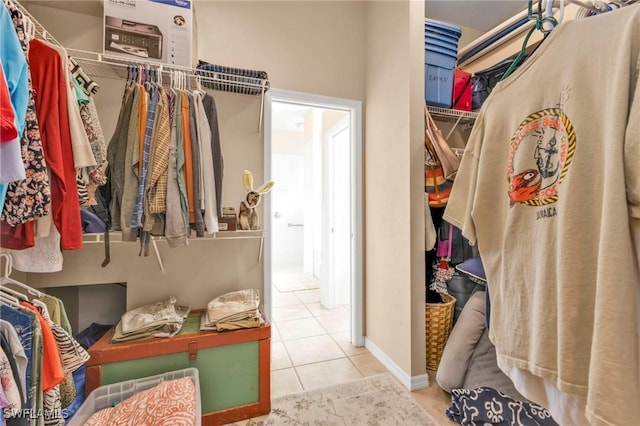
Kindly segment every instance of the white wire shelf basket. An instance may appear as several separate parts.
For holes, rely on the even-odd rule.
[[[138,61],[113,55],[74,49],[66,49],[69,56],[73,57],[87,74],[96,77],[123,79],[127,78],[132,67],[142,67],[162,74],[163,81],[170,81],[172,74],[181,73],[187,80],[190,87],[195,87],[198,82],[205,86],[213,89],[251,95],[262,94],[269,88],[269,80],[227,73],[180,66]]]
[[[427,108],[432,117],[435,119],[439,118],[444,119],[454,119],[460,121],[474,121],[477,117],[479,113],[471,111],[466,111],[451,109],[444,108],[427,105]]]

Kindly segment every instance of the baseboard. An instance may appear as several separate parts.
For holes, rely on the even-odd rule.
[[[365,346],[391,373],[407,388],[412,391],[430,387],[429,378],[426,373],[415,376],[410,376],[403,370],[376,345],[369,339],[365,337]]]

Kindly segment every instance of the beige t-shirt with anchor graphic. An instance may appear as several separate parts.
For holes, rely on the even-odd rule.
[[[554,383],[563,392],[586,396],[586,416],[593,425],[632,425],[640,423],[640,350],[639,346],[640,276],[640,87],[638,83],[640,44],[640,5],[633,5],[604,15],[561,24],[519,69],[496,87],[483,106],[469,141],[443,218],[463,230],[465,237],[477,244],[486,270],[492,303],[490,336],[502,364],[528,371]]]

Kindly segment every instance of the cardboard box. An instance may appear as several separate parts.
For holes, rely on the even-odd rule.
[[[233,231],[237,230],[237,218],[236,216],[226,215],[228,216],[223,216],[218,220],[219,226],[219,230],[222,231]]]
[[[141,63],[163,63],[188,67],[192,66],[192,49],[193,13],[191,0],[104,0],[104,22],[103,41],[104,53],[113,56],[118,56]]]

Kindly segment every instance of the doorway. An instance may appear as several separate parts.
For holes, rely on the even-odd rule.
[[[355,346],[363,346],[362,270],[361,139],[361,102],[281,90],[271,90],[267,95],[265,105],[265,180],[273,180],[275,184],[270,196],[264,199],[264,223],[266,235],[264,291],[265,309],[270,316],[273,292],[319,291],[322,309],[346,308],[349,312],[350,342]]]

